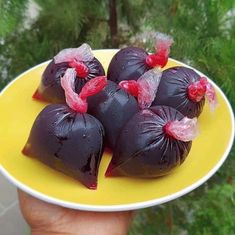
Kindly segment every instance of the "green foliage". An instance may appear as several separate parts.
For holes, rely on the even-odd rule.
[[[192,0],[151,0],[147,1],[141,0],[116,0],[119,20],[118,43],[120,47],[131,43],[151,49],[153,48],[153,32],[160,31],[173,35],[175,41],[170,56],[195,67],[213,79],[224,91],[235,108],[235,68],[234,64],[235,58],[235,2],[231,0],[200,0],[196,1]],[[79,46],[82,42],[88,42],[94,48],[112,48],[109,24],[108,0],[69,0],[65,1],[59,0],[35,0],[40,8],[39,15],[29,28],[24,28],[25,12],[28,0],[3,0],[0,4],[0,89],[18,74],[32,66],[49,59],[62,48]],[[234,147],[228,159],[218,172],[205,184],[184,197],[157,207],[141,210],[138,214],[130,231],[129,235],[156,235],[161,234],[168,235],[229,235],[235,234],[235,222],[234,198],[235,190],[234,179],[235,157],[235,149]]]
[[[1,0],[0,3],[0,37],[3,36],[8,35],[6,34],[10,33],[17,27],[23,16],[23,15],[27,1],[28,0],[19,0],[15,1]]]
[[[160,235],[165,234],[178,235],[182,234],[197,235],[229,235],[235,234],[235,213],[234,209],[235,203],[235,187],[230,184],[216,185],[209,190],[203,190],[203,193],[201,188],[195,193],[185,196],[183,200],[181,199],[176,200],[167,204],[152,208],[143,210],[138,213],[135,221],[128,235]],[[196,194],[200,191],[200,195]]]
[[[73,46],[77,46],[86,39],[87,32],[87,26],[90,29],[97,28],[100,22],[107,20],[107,14],[105,14],[104,7],[100,7],[102,1],[97,1],[93,0],[85,1],[81,0],[75,1],[71,0],[63,1],[45,1],[39,0],[40,5],[43,9],[41,12],[40,17],[34,26],[39,31],[43,31],[44,35],[41,36],[44,37],[48,40],[52,47],[51,52],[53,54],[59,50],[69,45]]]
[[[136,17],[141,17],[143,14],[145,7],[143,7],[144,3],[144,0],[134,0],[136,1],[130,0],[123,0],[122,2],[121,0],[119,6],[120,10],[120,14],[122,17],[122,21],[126,21],[127,24],[133,26],[133,30],[137,31],[139,28],[139,19]]]
[[[16,1],[6,1],[3,8],[5,17],[9,23],[8,25],[0,21],[0,28],[6,28],[3,43],[0,48],[0,71],[6,70],[8,75],[7,79],[0,79],[0,86],[6,85],[7,80],[10,80],[16,75],[34,65],[51,58],[61,49],[69,47],[76,47],[85,42],[89,43],[92,48],[108,48],[113,46],[110,44],[109,23],[108,0],[90,0],[86,1],[80,0],[75,1],[71,0],[64,1],[46,0],[35,0],[40,9],[38,17],[29,28],[24,28],[24,21],[27,16],[23,17],[23,9],[26,8],[28,1],[24,0]],[[135,4],[132,0],[126,1],[117,1],[117,5],[118,15],[122,18],[121,22],[127,23],[133,30],[137,28],[138,22],[135,18],[135,16],[131,9],[140,12],[142,0],[138,0]],[[9,16],[13,6],[19,10],[17,14]],[[8,5],[12,6],[9,12],[4,10]],[[9,24],[14,21],[16,24]],[[21,2],[25,4],[20,5]],[[123,39],[122,35],[119,36]],[[128,13],[126,9],[129,9]]]
[[[193,214],[193,222],[188,225],[188,230],[189,234],[202,235],[200,234],[211,235],[218,234],[222,235],[233,234],[235,233],[235,211],[233,210],[231,214],[231,209],[235,207],[235,187],[232,185],[226,184],[228,185],[218,185],[212,188],[205,196],[211,200],[205,200],[204,197],[200,197],[196,204],[193,201],[193,206],[200,207],[200,209],[196,210]],[[224,201],[227,203],[220,203]]]
[[[18,26],[11,34],[4,38],[4,47],[0,48],[0,53],[4,56],[0,58],[0,68],[7,68],[10,79],[18,73],[36,64],[49,59],[63,48],[70,47],[76,47],[86,40],[89,43],[93,46],[94,43],[89,39],[91,38],[90,33],[95,34],[95,30],[99,29],[107,17],[102,7],[100,8],[100,1],[91,0],[87,1],[80,0],[76,1],[69,0],[65,1],[55,1],[51,0],[49,1],[37,0],[40,8],[39,16],[29,29],[22,30],[23,24],[23,19],[18,24]],[[96,43],[101,46],[99,39],[103,39],[102,35],[96,39]],[[10,57],[11,61],[10,65],[5,59]],[[91,30],[88,32],[88,28]]]

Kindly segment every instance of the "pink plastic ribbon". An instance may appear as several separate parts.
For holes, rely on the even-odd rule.
[[[137,81],[137,82],[139,85],[138,103],[141,109],[148,108],[150,107],[155,98],[160,81],[162,74],[162,73],[159,69],[155,68],[153,69],[152,69],[143,74]]]
[[[200,102],[203,97],[207,97],[206,98],[209,104],[210,109],[213,111],[214,111],[218,104],[218,102],[215,90],[213,86],[208,81],[206,77],[201,77],[199,81],[192,83],[188,88],[188,93],[189,99],[195,102]]]
[[[180,140],[186,142],[191,141],[197,137],[199,130],[198,132],[197,118],[190,119],[186,117],[185,116],[182,120],[178,121],[179,120],[172,121],[167,123],[164,128],[167,134],[178,140]]]
[[[91,61],[94,57],[91,48],[88,44],[85,43],[80,46],[81,47],[75,48],[70,48],[64,49],[57,54],[54,58],[54,60],[56,64],[66,62],[71,62],[75,60],[78,61],[82,62],[87,61]]]
[[[154,67],[163,67],[167,64],[170,51],[170,48],[173,42],[173,38],[168,35],[158,32],[156,34],[155,50],[155,54],[151,54],[146,57],[146,61],[147,65],[153,68]]]
[[[65,74],[61,79],[61,85],[65,92],[66,102],[68,106],[72,109],[77,112],[84,113],[86,113],[88,108],[87,99],[87,97],[94,95],[102,90],[107,84],[107,78],[104,76],[100,76],[92,79],[87,82],[83,87],[79,95],[73,90],[75,90],[75,86],[74,84],[76,76],[76,72],[74,68],[68,68],[65,73]]]
[[[155,68],[148,71],[141,76],[137,81],[133,80],[129,80],[121,81],[119,84],[120,88],[121,87],[125,90],[131,95],[137,97],[138,103],[140,108],[143,109],[150,107],[152,103],[155,98],[162,74],[162,72],[157,68]]]

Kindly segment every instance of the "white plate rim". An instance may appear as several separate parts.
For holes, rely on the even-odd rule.
[[[183,66],[190,68],[194,70],[202,76],[206,76],[209,80],[221,95],[225,101],[228,108],[229,112],[232,122],[232,129],[231,134],[227,148],[220,160],[206,175],[194,183],[185,188],[167,196],[142,202],[131,203],[118,205],[95,205],[76,203],[66,201],[58,199],[54,197],[48,196],[33,189],[26,185],[22,183],[11,175],[1,164],[0,167],[0,173],[13,184],[18,188],[27,193],[37,198],[46,202],[68,208],[86,211],[106,212],[125,211],[141,209],[162,204],[171,201],[180,197],[190,192],[200,186],[213,176],[216,172],[222,165],[228,156],[233,145],[235,131],[234,116],[231,105],[223,92],[214,82],[201,72],[196,69],[181,62],[175,59],[169,59],[180,64]],[[25,74],[36,68],[41,66],[50,62],[52,60],[48,60],[37,65],[29,69],[22,73],[10,82],[0,93],[0,98],[4,93],[15,81],[19,79]],[[112,51],[117,52],[119,49],[100,49],[92,51]]]

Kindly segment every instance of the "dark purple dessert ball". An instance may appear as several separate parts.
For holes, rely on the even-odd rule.
[[[190,117],[188,118],[198,117],[201,113],[203,109],[205,102],[206,85],[203,82],[201,76],[192,69],[186,67],[178,66],[167,69],[163,71],[162,76],[155,99],[151,105],[164,105],[172,107],[179,111],[185,116]]]
[[[97,183],[98,170],[103,150],[103,142],[104,132],[102,124],[94,117],[88,114],[82,114],[74,111],[65,105],[59,104],[51,104],[42,110],[36,119],[31,130],[28,140],[23,150],[23,153],[28,156],[34,157],[52,168],[62,172],[77,179],[86,186],[91,189],[96,189]]]
[[[136,80],[147,71],[152,68],[151,67],[147,65],[145,60],[148,55],[148,54],[144,49],[136,47],[129,47],[122,49],[116,53],[112,59],[108,68],[107,77],[108,79],[118,83],[124,80]]]
[[[164,67],[167,63],[170,50],[170,47],[173,42],[172,38],[167,35],[157,32],[155,36],[155,53],[151,54],[147,53],[144,49],[137,47],[130,46],[122,49],[115,54],[111,61],[109,66],[107,75],[108,79],[113,81],[119,83],[124,80],[136,80],[146,72],[151,69],[157,67]]]
[[[40,84],[38,88],[33,97],[33,98],[41,100],[52,103],[65,103],[65,94],[63,88],[61,87],[60,80],[64,75],[66,70],[69,68],[76,68],[76,64],[72,63],[65,62],[56,64],[53,59],[48,65],[45,70],[42,76]],[[105,73],[103,67],[99,61],[95,57],[90,61],[84,61],[83,63],[89,71],[87,73],[82,70],[85,69],[81,66],[75,71],[80,70],[80,75],[78,72],[75,81],[75,89],[76,93],[80,93],[82,88],[89,80],[94,78],[98,76],[103,76]]]
[[[156,177],[168,174],[175,168],[183,163],[191,148],[192,141],[183,141],[178,139],[169,132],[168,126],[175,121],[181,120],[185,117],[179,112],[173,108],[165,106],[157,106],[142,110],[134,115],[124,127],[121,132],[115,146],[112,159],[106,172],[106,176],[126,176],[148,178]]]
[[[90,189],[96,189],[97,183],[98,170],[104,146],[103,142],[104,136],[104,130],[102,124],[94,117],[86,113],[87,111],[87,98],[101,91],[107,84],[107,78],[104,76],[99,76],[87,82],[78,95],[74,90],[74,83],[76,79],[77,72],[74,68],[66,69],[65,75],[61,79],[61,86],[65,92],[66,105],[62,104],[52,104],[47,106],[40,112],[33,125],[27,142],[22,152],[26,155],[34,157],[52,168],[63,172],[68,175],[73,176]]]
[[[133,96],[130,95],[115,83],[109,80],[107,86],[100,92],[95,95],[88,98],[88,112],[99,120],[103,124],[105,132],[105,142],[108,148],[112,148],[115,146],[116,140],[120,132],[123,127],[129,120],[133,115],[137,113],[140,109],[136,100]]]

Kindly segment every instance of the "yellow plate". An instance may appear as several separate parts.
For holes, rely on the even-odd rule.
[[[36,160],[26,157],[21,154],[21,150],[25,143],[29,134],[32,125],[39,112],[44,108],[45,104],[32,100],[31,96],[37,88],[42,73],[48,63],[48,61],[25,72],[18,77],[3,90],[0,96],[0,108],[1,112],[0,119],[0,171],[12,182],[18,187],[32,195],[48,202],[71,208],[84,210],[99,211],[115,211],[135,209],[147,207],[163,203],[174,199],[191,191],[203,183],[215,173],[225,160],[232,146],[234,135],[234,119],[231,107],[225,96],[219,88],[214,84],[218,97],[219,105],[215,112],[211,113],[206,104],[204,110],[199,119],[200,131],[200,135],[193,143],[191,151],[183,165],[167,176],[155,179],[136,179],[124,177],[108,178],[104,178],[104,173],[110,160],[110,156],[104,154],[99,171],[98,190],[89,190],[78,182],[58,172],[53,170]],[[93,52],[101,62],[106,70],[110,60],[117,50],[98,50]],[[167,66],[168,67],[179,65],[188,66],[177,61],[170,59]]]

